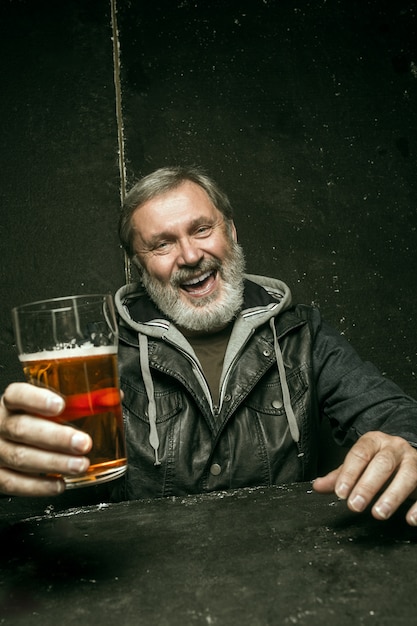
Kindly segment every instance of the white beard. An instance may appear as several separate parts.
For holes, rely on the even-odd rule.
[[[142,283],[150,297],[160,310],[177,325],[187,330],[209,332],[224,327],[236,316],[242,306],[244,286],[244,273],[245,263],[243,251],[240,245],[231,240],[229,253],[222,265],[219,261],[211,260],[204,260],[196,267],[180,270],[173,275],[168,285],[164,285],[158,280],[150,276],[146,269],[138,266]],[[221,288],[222,292],[220,300],[217,293],[188,302],[182,299],[179,291],[180,284],[192,277],[198,272],[213,271],[217,271],[222,279]]]

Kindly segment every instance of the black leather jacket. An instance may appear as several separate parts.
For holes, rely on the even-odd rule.
[[[124,395],[124,413],[129,465],[125,481],[118,481],[118,491],[113,497],[128,499],[166,496],[309,480],[317,475],[320,421],[324,415],[330,420],[334,437],[340,444],[349,445],[367,430],[379,430],[404,437],[414,446],[417,441],[417,402],[403,394],[395,384],[381,376],[371,364],[363,362],[347,341],[323,322],[318,309],[303,305],[291,306],[289,290],[281,281],[252,276],[246,282],[244,307],[235,324],[226,355],[222,378],[219,406],[213,406],[207,385],[197,359],[185,338],[155,307],[139,285],[128,285],[118,292],[116,301],[120,317],[120,380]]]

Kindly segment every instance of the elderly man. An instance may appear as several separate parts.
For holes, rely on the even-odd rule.
[[[323,416],[329,418],[336,441],[351,447],[342,466],[314,481],[317,492],[335,492],[352,510],[361,512],[372,502],[373,516],[386,520],[406,498],[417,496],[417,404],[369,364],[362,362],[351,346],[323,322],[317,308],[292,304],[288,286],[277,280],[244,274],[244,256],[238,243],[229,200],[206,175],[194,168],[163,168],[139,181],[127,196],[121,216],[119,233],[123,246],[139,271],[140,283],[127,285],[116,294],[120,335],[120,378],[122,386],[129,467],[126,477],[115,483],[118,498],[156,497],[315,479],[318,464],[319,424]],[[78,473],[86,470],[91,439],[70,427],[34,417],[30,414],[57,415],[63,408],[62,400],[48,391],[22,384],[13,384],[4,393],[0,415],[0,492],[21,495],[49,495],[63,491],[64,482],[45,473]],[[417,502],[407,512],[407,522],[417,526]]]

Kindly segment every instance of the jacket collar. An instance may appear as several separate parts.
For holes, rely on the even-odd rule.
[[[244,302],[238,318],[243,318],[255,326],[262,324],[282,311],[289,308],[291,301],[291,292],[287,285],[280,280],[251,274],[245,274]],[[131,328],[137,332],[143,332],[151,336],[162,336],[168,329],[174,325],[153,303],[140,283],[130,283],[120,288],[115,295],[115,301],[118,313],[123,325]]]
[[[268,277],[250,274],[245,274],[244,304],[236,320],[234,333],[238,343],[256,328],[268,322],[274,316],[278,337],[282,336],[297,326],[305,322],[292,312],[291,303],[291,292],[287,285],[280,280]],[[174,324],[163,315],[153,303],[140,283],[130,283],[120,288],[115,295],[115,301],[119,317],[119,330],[121,338],[131,343],[137,344],[137,333],[142,333],[151,338],[160,338],[167,337],[175,344],[185,347],[183,335],[176,329]]]

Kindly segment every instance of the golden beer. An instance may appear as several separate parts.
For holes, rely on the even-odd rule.
[[[41,351],[35,354],[21,354],[20,358],[27,381],[35,385],[50,388],[65,398],[66,407],[60,415],[52,419],[61,423],[69,424],[89,434],[93,441],[93,447],[89,454],[90,466],[85,474],[74,476],[63,476],[68,488],[88,485],[111,480],[125,473],[127,465],[120,394],[118,383],[117,356],[115,346],[103,346],[101,347],[77,347],[58,350]]]
[[[73,476],[63,476],[67,488],[83,487],[113,480],[126,472],[127,466],[126,453],[118,378],[117,356],[118,330],[113,301],[109,293],[69,296],[25,304],[11,309],[19,358],[29,383],[54,390],[63,397],[67,407],[54,421],[71,425],[89,434],[94,442],[89,456],[90,466],[86,473]]]

